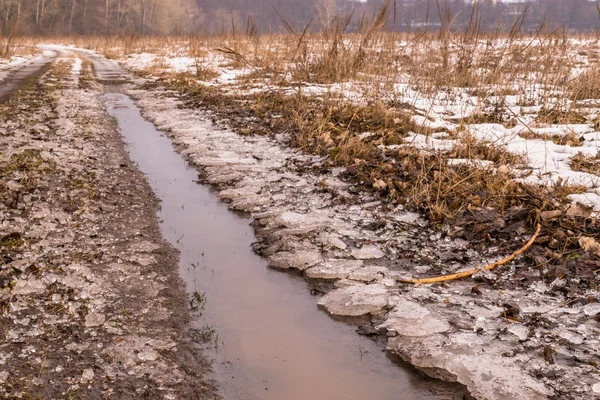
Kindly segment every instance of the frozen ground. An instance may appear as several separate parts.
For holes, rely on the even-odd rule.
[[[38,48],[35,48],[29,51],[30,54],[20,55],[14,55],[7,58],[0,58],[0,81],[6,78],[10,71],[14,70],[14,69],[27,64],[33,60],[38,59],[51,57],[52,55],[50,51],[45,51]]]
[[[477,399],[600,398],[600,376],[597,369],[599,332],[597,305],[580,300],[599,296],[595,289],[581,289],[575,299],[560,274],[549,283],[533,278],[539,273],[520,260],[497,273],[478,273],[474,281],[464,280],[441,285],[404,285],[399,280],[433,270],[451,273],[491,263],[500,257],[497,247],[477,252],[469,242],[437,230],[415,214],[387,207],[372,194],[356,192],[343,178],[344,168],[315,173],[322,160],[288,148],[286,136],[241,136],[226,128],[216,131],[211,120],[228,121],[205,110],[189,109],[175,94],[150,80],[140,79],[135,83],[146,88],[130,91],[148,118],[169,134],[180,150],[200,170],[205,180],[219,189],[219,195],[234,209],[252,213],[259,241],[254,249],[268,259],[275,268],[300,270],[323,295],[317,302],[330,313],[341,317],[369,317],[374,332],[389,336],[388,349],[432,376],[463,383]],[[387,95],[410,106],[413,122],[429,130],[429,134],[411,132],[400,146],[411,146],[426,152],[451,150],[459,139],[457,134],[466,131],[475,137],[524,157],[525,166],[499,166],[485,160],[449,160],[450,164],[472,163],[493,173],[510,173],[513,179],[540,185],[569,184],[585,186],[585,193],[573,195],[572,200],[598,209],[597,175],[571,169],[571,157],[579,153],[593,158],[597,156],[596,103],[588,101],[583,109],[584,123],[547,124],[536,120],[541,107],[523,104],[523,97],[539,95],[508,96],[501,116],[512,123],[469,123],[467,118],[490,111],[490,98],[482,100],[462,89],[431,95],[399,81]],[[278,86],[263,78],[250,83],[243,77],[253,70],[228,66],[228,60],[216,52],[199,60],[195,58],[146,54],[132,54],[120,61],[127,69],[152,74],[194,72],[199,64],[217,73],[205,83],[233,96],[274,90],[289,94],[298,90],[318,97],[335,93],[351,103],[367,102],[364,82],[318,85],[303,83],[294,88]],[[525,244],[531,234],[517,228],[514,241]],[[566,136],[577,138],[577,143],[559,139]]]
[[[74,396],[132,398],[142,396],[169,398],[196,396],[208,388],[199,375],[205,368],[194,349],[185,344],[186,301],[177,276],[176,256],[160,235],[155,212],[157,203],[143,177],[131,164],[115,125],[109,118],[99,97],[102,92],[97,84],[82,86],[84,79],[81,59],[65,53],[42,77],[0,105],[1,112],[0,135],[0,251],[2,263],[0,267],[0,398],[66,398]]]
[[[256,248],[277,268],[301,270],[308,279],[317,279],[326,294],[318,300],[319,304],[334,315],[355,317],[369,315],[376,329],[389,335],[388,350],[399,355],[430,375],[463,383],[477,399],[592,398],[600,386],[600,377],[594,365],[600,331],[595,316],[599,307],[571,304],[554,290],[564,284],[559,278],[550,286],[538,281],[513,289],[473,288],[473,282],[466,280],[440,286],[409,286],[398,283],[398,279],[433,268],[426,263],[445,264],[450,270],[485,264],[492,260],[473,251],[467,242],[436,234],[416,215],[397,209],[391,211],[369,194],[350,194],[348,184],[339,179],[340,169],[324,175],[306,173],[302,166],[314,165],[318,160],[284,148],[284,138],[243,137],[226,129],[215,131],[207,113],[188,109],[171,94],[158,87],[152,90],[131,90],[146,116],[161,129],[167,131],[183,154],[202,171],[206,181],[218,187],[220,197],[230,202],[231,208],[252,213],[260,240]],[[485,277],[498,283],[512,280],[526,268],[516,263],[501,274]],[[506,318],[508,308],[517,313],[518,317]],[[553,356],[552,363],[544,355],[547,347]],[[515,239],[525,242],[529,236],[520,234]]]

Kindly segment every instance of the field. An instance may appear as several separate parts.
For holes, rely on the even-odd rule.
[[[376,20],[359,34],[346,34],[340,24],[319,35],[301,32],[272,36],[250,35],[198,38],[97,39],[78,44],[106,55],[147,80],[146,89],[175,95],[185,108],[207,110],[213,121],[245,136],[266,136],[314,160],[297,167],[302,175],[322,176],[331,170],[342,186],[323,178],[322,189],[331,192],[341,221],[355,219],[352,204],[361,204],[368,217],[357,223],[365,233],[352,239],[365,254],[351,253],[368,264],[366,270],[333,264],[308,268],[315,258],[311,246],[285,246],[273,251],[272,244],[282,221],[261,215],[274,207],[248,197],[253,183],[217,178],[199,157],[196,163],[211,182],[220,182],[225,192],[232,184],[239,195],[226,194],[233,208],[253,212],[258,222],[259,251],[276,266],[300,268],[310,278],[373,281],[384,285],[365,293],[344,284],[319,301],[332,314],[351,315],[369,310],[387,331],[398,335],[388,343],[388,349],[430,374],[448,379],[441,369],[466,385],[476,397],[493,398],[482,379],[487,375],[498,376],[505,392],[533,399],[537,396],[586,396],[596,385],[595,323],[590,319],[596,309],[600,252],[597,217],[600,206],[598,187],[600,160],[598,154],[600,79],[598,38],[591,36],[572,37],[562,31],[542,32],[534,36],[521,35],[517,26],[507,34],[482,34],[474,28],[458,33],[381,34]],[[195,141],[178,131],[175,123],[147,106],[148,117],[168,130],[195,162]],[[403,284],[389,286],[385,279],[407,282],[460,274],[465,271],[475,272],[475,278],[414,290]],[[512,264],[496,267],[495,262],[522,248],[539,227],[532,246]],[[416,229],[393,220],[409,211],[425,221]],[[382,294],[402,297],[388,315],[379,303]],[[330,230],[328,245],[344,237],[342,224]],[[303,229],[319,220],[310,219],[302,224],[282,224],[288,229]],[[488,348],[487,356],[471,359],[481,346]],[[438,341],[445,343],[443,353],[430,348]],[[338,249],[329,255],[338,258],[349,253]],[[302,231],[300,238],[315,238],[319,235]],[[415,332],[406,332],[406,324],[420,326]],[[463,365],[489,364],[474,370]],[[569,380],[576,370],[582,381]]]
[[[215,36],[57,38],[38,43],[24,39],[6,46],[4,57],[27,54],[28,49],[82,49],[115,61],[131,74],[127,93],[134,98],[144,117],[168,134],[177,149],[232,209],[250,214],[257,239],[252,248],[276,269],[297,270],[307,279],[321,307],[336,317],[361,317],[362,333],[385,338],[387,349],[432,377],[462,383],[475,398],[579,399],[600,397],[598,338],[600,251],[600,153],[600,37],[542,28],[534,34],[522,34],[518,21],[505,33],[482,33],[474,22],[458,33],[443,24],[439,32],[383,33],[384,14],[360,26],[359,33],[349,33],[342,19],[321,33],[289,29],[287,34],[262,35],[252,32]]]
[[[130,70],[178,91],[187,104],[211,110],[219,117],[227,117],[240,134],[284,134],[291,147],[322,157],[325,168],[344,167],[349,178],[386,202],[422,212],[432,224],[473,240],[513,242],[515,233],[503,222],[518,210],[519,233],[533,232],[537,223],[543,223],[543,236],[538,243],[551,245],[553,263],[567,261],[556,255],[577,253],[583,238],[594,236],[594,227],[581,222],[594,220],[600,210],[598,141],[600,82],[597,71],[600,55],[596,37],[572,37],[561,31],[542,33],[536,36],[479,34],[474,32],[402,35],[376,33],[377,24],[366,28],[363,35],[342,34],[340,27],[318,36],[300,32],[287,35],[195,38],[101,39],[80,44],[118,60]],[[557,235],[558,221],[573,232]]]

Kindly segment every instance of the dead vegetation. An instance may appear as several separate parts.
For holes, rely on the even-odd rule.
[[[555,144],[564,146],[579,147],[583,145],[583,137],[577,135],[575,132],[571,131],[564,135],[560,134],[541,134],[531,130],[519,133],[520,137],[527,139],[536,139],[553,142]]]
[[[509,166],[513,168],[517,168],[525,166],[526,164],[522,156],[509,152],[506,148],[496,144],[479,140],[467,132],[461,135],[451,155],[451,158],[474,160],[492,161],[496,167]]]
[[[93,65],[91,61],[87,59],[83,59],[82,61],[81,74],[79,78],[79,84],[80,88],[90,88],[95,80],[94,69]]]
[[[81,38],[80,45],[98,49],[111,57],[124,59],[129,55],[147,52],[155,55],[152,67],[139,73],[161,76],[161,83],[179,92],[187,107],[212,109],[216,120],[227,120],[240,135],[283,133],[290,145],[324,158],[322,168],[346,167],[345,178],[361,189],[372,191],[391,204],[401,204],[423,212],[433,223],[457,236],[480,242],[481,246],[512,243],[515,234],[526,234],[553,211],[559,217],[544,222],[538,243],[558,255],[580,250],[576,237],[581,234],[596,235],[595,221],[589,215],[573,212],[567,215],[571,202],[568,196],[586,191],[581,185],[560,182],[552,187],[521,183],[513,171],[527,168],[523,157],[492,141],[479,140],[471,133],[469,125],[500,124],[507,130],[522,124],[521,137],[543,140],[570,147],[583,146],[584,138],[575,131],[564,134],[537,134],[535,127],[568,124],[591,124],[583,101],[597,98],[595,39],[589,35],[571,36],[564,29],[551,30],[544,22],[534,34],[524,34],[521,15],[505,31],[483,32],[478,25],[476,13],[464,29],[454,29],[451,17],[443,19],[437,32],[418,30],[404,34],[385,32],[386,7],[370,20],[365,19],[356,32],[347,32],[349,17],[336,17],[322,33],[313,33],[309,26],[299,30],[289,25],[287,35],[238,34],[207,37],[153,38]],[[407,138],[414,134],[456,140],[452,149],[436,150],[415,148]],[[457,127],[427,125],[432,111],[439,105],[460,104],[463,109],[440,116]],[[186,57],[194,59],[188,72],[174,72],[170,57]],[[213,84],[221,69],[237,71],[238,77],[234,83]],[[574,160],[573,169],[595,168],[589,160]],[[551,263],[566,262],[564,258],[553,256]],[[413,116],[425,117],[425,123],[417,123]],[[573,74],[574,67],[583,68],[584,73]]]
[[[462,226],[462,233],[471,238],[490,235],[508,238],[512,233],[503,230],[513,221],[530,226],[538,221],[540,212],[565,208],[569,202],[566,196],[583,191],[581,187],[564,185],[551,191],[546,188],[515,182],[509,170],[523,165],[523,159],[499,146],[479,141],[467,134],[462,134],[453,151],[433,153],[421,151],[407,145],[403,139],[409,132],[419,131],[420,127],[412,123],[408,115],[402,111],[379,104],[361,106],[302,96],[285,96],[273,93],[242,97],[226,96],[195,82],[170,76],[164,83],[180,91],[188,107],[208,107],[230,121],[242,134],[285,133],[292,145],[312,154],[326,157],[323,167],[347,167],[346,178],[366,190],[377,191],[384,200],[404,204],[421,211],[436,223]],[[456,158],[472,160],[490,161],[495,168],[482,168],[467,164],[454,165],[448,161]],[[249,131],[248,120],[260,125]],[[394,144],[401,146],[397,149],[385,147]]]
[[[587,99],[600,99],[600,71],[594,68],[584,72],[572,81],[569,88],[570,94],[574,100]]]
[[[12,35],[6,36],[0,35],[0,59],[9,59],[14,56],[28,56],[36,54],[40,51],[37,46],[39,39],[35,38],[25,38],[13,36]]]
[[[598,154],[594,157],[585,155],[580,152],[571,158],[571,168],[575,171],[581,171],[600,176],[600,158]]]

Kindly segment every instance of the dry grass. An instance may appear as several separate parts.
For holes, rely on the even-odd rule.
[[[571,158],[571,166],[572,170],[584,172],[600,176],[600,154],[595,157],[583,155],[581,152]]]
[[[345,82],[361,82],[370,86],[370,95],[374,98],[384,90],[390,90],[395,83],[404,82],[421,93],[433,96],[444,90],[451,92],[460,87],[479,97],[483,104],[489,97],[518,96],[520,104],[532,103],[550,109],[568,106],[568,101],[557,107],[553,100],[558,89],[569,94],[568,100],[598,97],[597,67],[599,61],[592,51],[572,51],[571,41],[584,38],[567,37],[562,31],[542,31],[534,36],[527,36],[515,30],[508,34],[480,32],[471,28],[463,32],[454,32],[450,27],[442,33],[415,32],[410,34],[382,32],[386,14],[385,8],[370,24],[365,24],[359,32],[347,33],[348,19],[336,19],[326,32],[318,34],[304,30],[285,35],[253,35],[190,37],[140,37],[74,38],[77,45],[98,50],[111,58],[121,58],[130,54],[151,53],[160,56],[185,56],[195,59],[194,68],[201,80],[214,78],[214,60],[222,60],[219,65],[234,68],[248,68],[254,71],[256,80],[262,78],[271,85],[283,86],[304,83],[327,84]],[[573,68],[581,64],[587,65],[590,71],[572,78]],[[593,40],[587,44],[577,44],[581,48],[593,47]]]
[[[551,141],[555,144],[564,146],[579,147],[583,145],[582,138],[578,136],[575,132],[571,131],[565,135],[558,135],[540,134],[530,131],[525,131],[519,134],[519,136],[525,139],[532,139],[547,140]]]
[[[27,38],[5,37],[0,37],[0,59],[4,58],[7,59],[14,56],[30,56],[39,53],[39,49],[37,46],[39,42],[39,38]]]
[[[586,71],[574,79],[569,86],[570,95],[575,101],[581,99],[600,99],[600,70],[595,68]]]
[[[201,104],[234,119],[241,118],[241,122],[231,124],[242,133],[247,134],[245,121],[253,120],[263,124],[262,129],[254,129],[254,132],[286,133],[292,145],[308,153],[327,157],[323,167],[343,166],[348,169],[348,177],[366,190],[375,190],[385,199],[411,206],[422,211],[434,221],[450,223],[466,213],[474,213],[482,209],[493,208],[500,219],[515,209],[524,209],[533,223],[539,212],[559,208],[568,203],[567,195],[581,192],[584,188],[564,185],[551,191],[545,188],[515,182],[510,173],[466,164],[452,165],[448,160],[457,158],[491,161],[495,167],[509,166],[517,168],[524,165],[524,160],[499,146],[476,140],[467,133],[461,134],[453,151],[432,153],[420,151],[406,144],[403,139],[407,133],[418,129],[405,112],[379,104],[362,106],[305,96],[289,96],[273,93],[239,97],[226,96],[180,75],[170,75],[170,80],[164,80],[170,88],[180,90],[189,107],[195,107]],[[401,148],[391,149],[380,145],[401,144]],[[233,107],[236,111],[234,116],[230,111]]]
[[[558,106],[556,106],[550,109],[544,108],[540,110],[537,116],[536,121],[541,123],[548,124],[585,124],[587,121],[585,117],[580,113],[572,110],[565,110]]]
[[[518,21],[506,32],[482,33],[474,23],[461,31],[454,30],[450,21],[444,21],[440,32],[415,31],[405,34],[384,32],[385,8],[381,13],[356,32],[347,33],[348,20],[339,18],[323,33],[291,29],[286,35],[229,35],[198,37],[142,37],[80,38],[77,45],[98,50],[113,58],[124,58],[131,54],[152,53],[157,59],[148,73],[161,76],[164,84],[179,91],[189,107],[207,107],[229,119],[240,134],[284,133],[292,146],[326,158],[323,167],[343,166],[347,168],[347,177],[364,189],[375,191],[385,200],[405,204],[422,211],[433,221],[441,224],[477,226],[478,239],[503,230],[502,221],[523,222],[530,226],[537,222],[540,212],[565,209],[570,202],[567,196],[585,191],[581,186],[557,184],[553,188],[516,182],[510,171],[526,164],[522,158],[495,144],[479,141],[469,134],[469,125],[491,123],[510,128],[524,121],[528,124],[589,124],[583,100],[600,98],[599,59],[594,49],[598,41],[593,37],[568,35],[562,30],[550,31],[542,27],[533,35],[524,34]],[[447,118],[459,127],[455,130],[442,128],[432,129],[417,125],[411,117],[418,115],[427,117],[437,104],[476,106],[469,113],[457,112]],[[404,141],[409,133],[428,135],[444,130],[456,143],[451,151],[418,150]],[[244,76],[222,90],[201,84],[216,78],[221,68],[247,71]],[[533,128],[525,137],[548,140],[561,145],[579,146],[583,143],[574,132],[566,135],[535,135]],[[169,73],[168,57],[187,57],[193,60],[187,73]],[[595,160],[573,159],[573,169],[595,173]],[[476,167],[476,163],[453,164],[449,161],[456,158],[480,162],[485,168]],[[307,91],[306,86],[326,88],[317,95]],[[251,95],[247,88],[258,88]],[[583,72],[575,76],[574,67]]]
[[[461,135],[458,139],[455,147],[451,155],[452,158],[489,161],[493,162],[496,167],[509,165],[514,168],[523,167],[526,163],[522,156],[509,152],[505,147],[492,143],[479,140],[467,132]]]

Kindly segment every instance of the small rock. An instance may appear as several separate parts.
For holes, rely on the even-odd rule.
[[[9,373],[6,371],[1,371],[0,374],[0,384],[4,384],[7,380],[9,376]]]
[[[542,212],[541,211],[540,216],[543,221],[548,221],[559,217],[562,215],[562,211],[560,210],[551,210],[553,211],[548,211]]]
[[[88,327],[96,327],[101,326],[104,324],[105,320],[105,315],[100,313],[95,313],[93,312],[86,315],[85,322],[85,326]]]
[[[600,314],[600,303],[592,303],[585,305],[583,308],[584,313],[588,316],[596,316],[599,312]]]
[[[600,393],[600,382],[598,382],[592,385],[592,392],[595,393]]]
[[[89,368],[83,371],[82,377],[80,381],[83,384],[90,382],[94,377],[94,374],[93,369]]]

